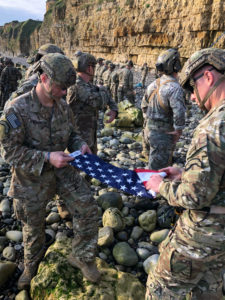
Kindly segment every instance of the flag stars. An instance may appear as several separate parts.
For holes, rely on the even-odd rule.
[[[96,166],[100,166],[100,163],[96,162],[95,163]]]
[[[126,189],[126,185],[125,187],[124,185],[120,187],[120,191],[121,190],[125,191]]]
[[[127,179],[128,184],[129,183],[133,182],[133,180],[131,179]]]
[[[87,167],[88,170],[92,171],[94,169],[91,167]]]

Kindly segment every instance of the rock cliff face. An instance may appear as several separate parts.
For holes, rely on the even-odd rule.
[[[186,58],[194,51],[205,47],[209,47],[222,34],[225,29],[225,21],[224,17],[225,5],[224,0],[107,0],[56,0],[58,1],[51,0],[42,25],[39,30],[33,33],[31,39],[31,49],[33,50],[39,45],[48,42],[52,42],[62,47],[67,55],[72,56],[76,50],[80,50],[90,52],[95,55],[116,61],[124,61],[131,58],[136,63],[141,65],[145,60],[153,67],[159,52],[170,47],[180,47],[181,57]],[[225,46],[225,34],[214,46],[224,48]]]

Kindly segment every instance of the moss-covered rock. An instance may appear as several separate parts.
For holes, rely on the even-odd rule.
[[[144,299],[145,289],[143,285],[132,275],[127,273],[121,272],[109,267],[108,264],[98,258],[96,259],[98,267],[101,273],[101,280],[99,284],[93,284],[83,278],[81,271],[69,265],[65,257],[71,252],[71,239],[67,238],[56,241],[48,250],[44,259],[39,266],[38,272],[31,282],[31,290],[30,290],[32,299],[39,300],[86,300],[128,300],[126,299],[135,300]]]

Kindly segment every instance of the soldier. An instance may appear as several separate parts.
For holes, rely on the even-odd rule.
[[[67,260],[74,266],[80,268],[84,276],[89,280],[95,282],[99,280],[100,276],[94,261],[96,253],[97,241],[97,206],[85,181],[80,176],[76,169],[67,164],[73,159],[64,152],[66,148],[71,152],[81,148],[82,153],[91,152],[86,143],[78,136],[72,111],[61,97],[67,93],[67,88],[75,82],[76,74],[71,61],[61,53],[48,54],[41,58],[36,69],[39,79],[37,86],[27,93],[13,100],[5,110],[0,120],[0,137],[2,149],[2,156],[12,167],[12,180],[8,195],[14,199],[14,208],[17,218],[21,220],[23,225],[24,263],[25,268],[18,282],[18,289],[27,289],[33,276],[35,275],[38,265],[44,254],[45,234],[45,215],[47,202],[57,193],[64,200],[68,209],[73,217],[73,223],[74,237],[72,241],[72,251]]]
[[[145,82],[149,69],[147,63],[144,63],[141,69],[142,73],[141,71],[141,83],[143,88],[145,88]]]
[[[19,96],[32,90],[32,88],[36,86],[38,82],[38,75],[36,71],[36,66],[39,66],[39,61],[41,57],[49,53],[59,53],[63,54],[63,51],[57,46],[53,44],[48,43],[41,46],[38,50],[35,55],[34,62],[27,71],[26,76],[25,74],[26,80],[22,81],[18,88],[17,89],[11,96],[9,100],[10,101]],[[7,101],[6,106],[9,105]]]
[[[176,49],[169,49],[164,52],[158,57],[156,65],[157,70],[164,73],[161,77],[157,79],[148,86],[142,101],[141,105],[144,117],[146,120],[146,124],[144,128],[144,133],[145,141],[148,141],[150,147],[148,168],[155,170],[168,166],[171,164],[174,147],[180,136],[185,125],[185,114],[184,93],[177,79],[177,74],[181,68],[179,53]]]
[[[77,60],[75,67],[77,74],[76,84],[69,89],[67,97],[67,101],[71,108],[74,114],[75,119],[80,132],[81,136],[86,142],[89,146],[92,152],[95,154],[97,153],[97,132],[98,114],[99,110],[105,109],[108,106],[111,110],[106,114],[110,117],[107,123],[112,122],[117,115],[117,111],[118,111],[116,103],[112,99],[109,93],[105,87],[99,87],[92,84],[96,62],[95,56],[87,53],[83,53]]]
[[[116,69],[116,64],[115,67],[112,72],[110,76],[110,89],[112,96],[112,98],[116,101],[114,102],[118,103],[118,93],[119,79],[119,75],[118,77],[120,69]]]
[[[115,68],[115,64],[111,63],[110,63],[108,68],[103,74],[103,86],[105,86],[111,93],[112,78],[112,74]]]
[[[16,68],[15,68],[13,63],[11,59],[6,59],[5,62],[6,67],[2,70],[0,80],[0,88],[2,93],[2,97],[0,105],[2,109],[3,108],[6,101],[8,99],[12,92],[16,90],[17,89],[18,81],[18,80],[22,78],[22,75],[20,71]]]
[[[100,68],[104,65],[103,64],[104,59],[103,58],[99,58],[98,57],[97,62],[95,69],[95,73],[93,82],[96,86],[98,83],[99,72]]]
[[[99,85],[103,85],[104,81],[103,78],[103,74],[108,70],[109,66],[110,63],[112,63],[108,60],[107,59],[99,69],[98,72],[98,79],[97,84]]]
[[[163,169],[169,175],[164,180],[159,176],[155,175],[148,181],[147,188],[159,193],[166,198],[170,206],[181,206],[184,210],[175,227],[160,246],[160,256],[155,269],[149,273],[147,284],[146,300],[153,299],[167,300],[192,299],[218,300],[223,299],[222,292],[222,273],[225,263],[225,175],[225,162],[224,158],[225,148],[225,50],[212,48],[198,51],[192,55],[186,63],[181,74],[181,83],[184,88],[191,90],[191,99],[197,103],[199,107],[208,112],[194,131],[193,138],[187,156],[184,170],[178,168],[170,167]]]
[[[119,81],[118,90],[118,102],[120,102],[124,100],[126,97],[133,105],[135,102],[135,94],[133,86],[133,74],[131,70],[133,67],[133,63],[130,59],[130,61],[128,61],[125,68],[121,69],[119,73],[118,74]]]

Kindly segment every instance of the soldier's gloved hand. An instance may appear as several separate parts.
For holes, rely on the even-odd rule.
[[[92,153],[88,145],[87,144],[83,144],[85,145],[82,145],[81,149],[81,153],[82,155],[86,153],[92,154],[90,153]]]
[[[111,110],[106,114],[106,115],[110,117],[106,122],[106,123],[110,123],[115,119],[117,115],[117,111]]]
[[[50,152],[49,161],[51,164],[57,168],[61,168],[67,166],[69,162],[74,160],[74,157],[72,157],[65,153],[61,151],[57,151],[55,152]]]

